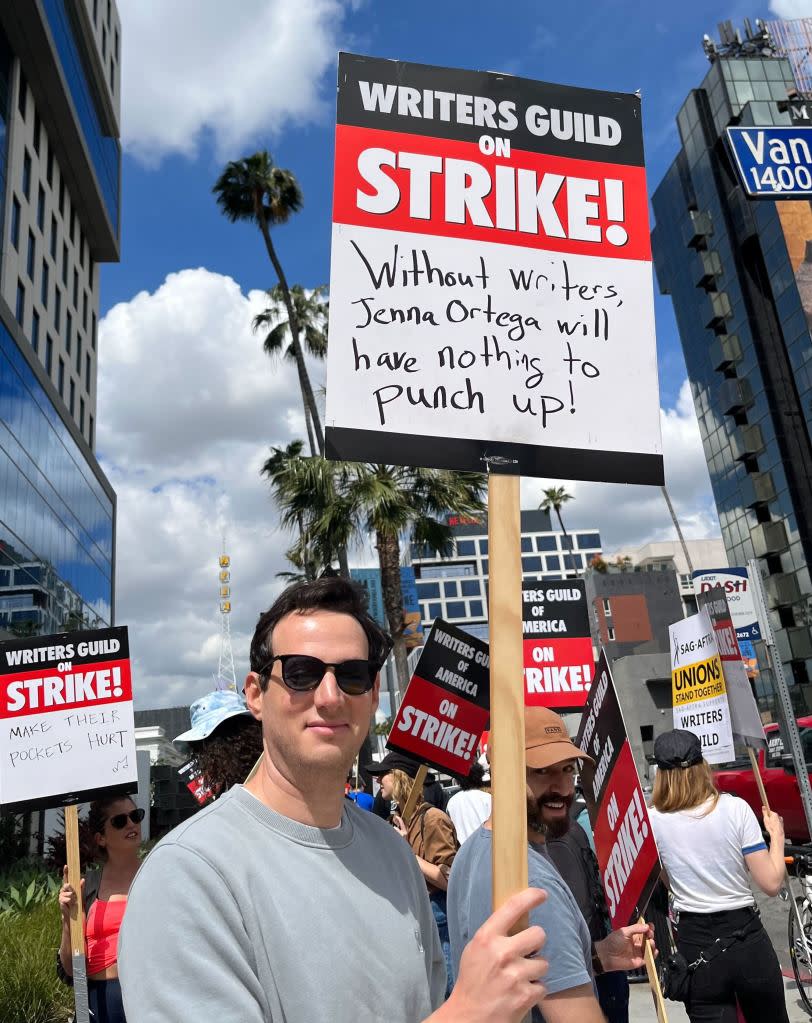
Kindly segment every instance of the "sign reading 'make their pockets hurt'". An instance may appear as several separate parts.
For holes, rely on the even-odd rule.
[[[14,812],[85,801],[96,797],[101,791],[134,792],[137,788],[133,701],[127,628],[120,627],[68,633],[0,643],[0,807]]]

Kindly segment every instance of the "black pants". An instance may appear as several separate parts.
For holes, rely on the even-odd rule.
[[[109,980],[88,980],[88,997],[92,1023],[126,1023],[124,1013],[121,989],[118,979]]]
[[[786,1007],[783,981],[777,957],[770,940],[761,923],[753,924],[754,910],[745,909],[706,914],[680,913],[677,937],[678,948],[690,964],[702,951],[709,952],[716,938],[724,940],[741,928],[751,924],[749,934],[735,942],[706,965],[701,965],[694,971],[686,1007],[691,1023],[737,1023],[736,1001],[748,1023],[789,1023]]]
[[[611,971],[595,976],[595,983],[597,990],[599,1003],[608,1023],[629,1023],[629,984],[626,974],[618,971]]]

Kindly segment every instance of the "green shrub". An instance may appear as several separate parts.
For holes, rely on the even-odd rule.
[[[60,882],[55,874],[44,873],[40,865],[31,861],[20,861],[7,873],[0,875],[0,920],[19,913],[27,912],[36,906],[45,903],[52,905],[56,903]]]
[[[60,936],[60,917],[55,896],[47,900],[31,904],[25,911],[0,916],[0,1023],[67,1023],[73,1011],[73,990],[60,982],[56,977],[55,958]]]

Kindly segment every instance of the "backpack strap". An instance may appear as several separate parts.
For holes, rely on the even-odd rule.
[[[737,942],[756,930],[761,923],[759,912],[756,910],[751,920],[726,938],[717,938],[713,944],[707,951],[702,950],[696,960],[688,965],[688,969],[692,972],[700,966],[710,963],[719,955],[726,951]]]

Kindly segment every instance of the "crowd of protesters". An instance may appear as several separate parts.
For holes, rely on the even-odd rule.
[[[251,645],[244,701],[235,693],[211,693],[191,706],[191,730],[178,737],[216,798],[163,839],[142,863],[139,858],[141,812],[129,798],[92,804],[91,825],[101,865],[82,880],[86,920],[87,965],[93,1023],[149,1023],[210,1017],[224,1023],[348,1021],[503,1023],[527,1018],[548,1023],[628,1023],[628,971],[641,968],[654,929],[645,922],[611,931],[587,816],[576,801],[576,776],[587,754],[574,745],[560,716],[544,708],[525,709],[529,886],[493,913],[489,766],[483,758],[449,801],[437,777],[410,798],[420,764],[392,751],[381,762],[362,766],[357,758],[377,705],[380,672],[392,641],[368,614],[361,589],[340,577],[290,586],[260,618]],[[783,878],[783,831],[779,817],[764,811],[769,849],[752,812],[740,800],[718,794],[695,735],[672,731],[655,744],[657,774],[651,816],[678,920],[678,947],[695,968],[714,944],[726,953],[713,969],[694,969],[686,1003],[691,1022],[787,1020],[778,962],[755,909],[747,873],[767,894],[776,894]],[[77,896],[66,880],[59,897],[64,928],[56,966],[61,978],[71,983],[69,914]],[[364,785],[364,774],[378,780],[375,800]]]

